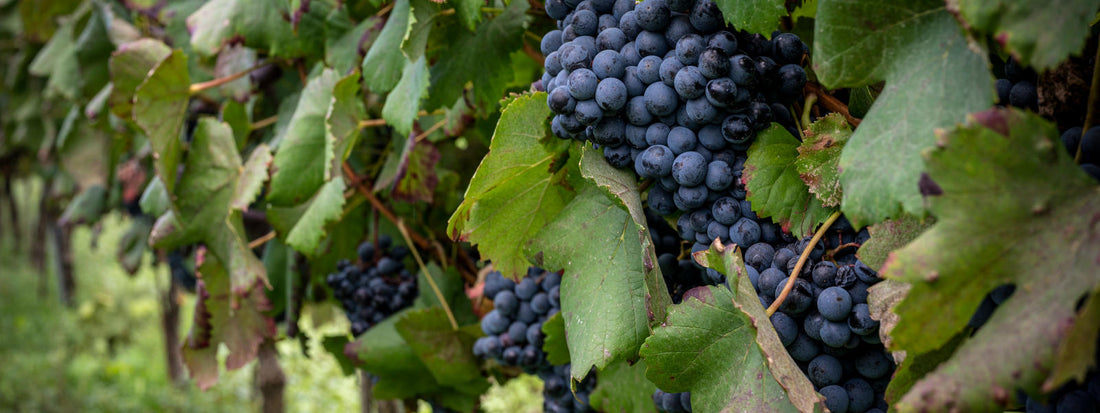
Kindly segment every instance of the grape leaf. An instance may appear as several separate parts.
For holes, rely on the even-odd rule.
[[[235,194],[230,204],[230,207],[242,211],[247,210],[249,206],[260,193],[269,176],[268,171],[273,159],[270,148],[265,144],[259,144],[252,152],[248,160],[243,166],[239,183]]]
[[[435,168],[440,158],[440,152],[431,142],[425,139],[415,139],[411,136],[406,141],[395,175],[395,185],[393,193],[393,198],[409,202],[432,202],[434,191],[439,182]]]
[[[774,124],[769,128],[757,134],[756,140],[749,149],[742,179],[746,182],[747,198],[752,204],[755,211],[762,217],[770,217],[777,223],[798,236],[809,234],[832,213],[833,209],[824,207],[821,201],[810,193],[809,189],[800,177],[796,164],[800,142],[781,126]]]
[[[842,115],[834,112],[812,123],[804,133],[803,142],[797,149],[799,153],[795,163],[799,176],[808,187],[809,191],[817,197],[825,207],[834,207],[839,206],[842,198],[842,191],[839,179],[840,169],[838,165],[840,155],[851,134],[851,129]]]
[[[491,108],[502,96],[513,76],[510,53],[521,48],[523,43],[523,34],[529,18],[526,14],[529,7],[528,1],[510,2],[501,15],[479,24],[475,33],[459,28],[448,34],[448,41],[452,42],[449,47],[443,48],[431,70],[431,83],[426,110],[450,106],[461,96],[468,82],[473,82],[473,100],[480,108]]]
[[[993,37],[1024,65],[1033,67],[1038,70],[1053,68],[1070,55],[1080,53],[1089,34],[1089,27],[1095,16],[1100,0],[1062,0],[1044,3],[1008,0],[988,1],[960,0],[946,3],[969,29]]]
[[[379,377],[378,386],[385,382],[394,381],[404,385],[395,387],[405,391],[397,397],[413,396],[420,392],[430,392],[439,388],[432,374],[396,329],[396,322],[415,309],[409,308],[398,312],[372,327],[354,341],[348,343],[344,350],[345,355],[352,359],[363,370]],[[386,398],[394,396],[382,394],[378,398]]]
[[[545,337],[542,349],[546,354],[547,361],[553,365],[562,365],[570,363],[568,346],[566,341],[566,337],[564,321],[559,311],[552,316],[543,323],[542,328]]]
[[[387,19],[385,26],[373,42],[362,62],[362,71],[364,78],[364,82],[373,92],[380,93],[390,91],[397,84],[408,61],[400,47],[413,23],[410,18],[411,10],[408,0],[395,0],[393,8]]]
[[[906,298],[893,309],[901,318],[892,332],[895,347],[913,356],[939,349],[965,326],[985,295],[1002,284],[1015,284],[1015,293],[995,311],[987,323],[956,351],[953,357],[914,385],[898,406],[902,411],[946,409],[951,406],[967,406],[976,410],[990,410],[1011,400],[1015,388],[1034,394],[1050,371],[1066,363],[1088,365],[1092,353],[1085,359],[1055,359],[1057,346],[1077,329],[1089,327],[1077,322],[1076,302],[1100,286],[1094,266],[1100,258],[1100,226],[1095,211],[1100,210],[1100,193],[1096,184],[1076,165],[1062,147],[1056,128],[1036,116],[1019,111],[996,109],[972,115],[969,122],[940,135],[935,148],[926,154],[927,174],[921,182],[930,210],[939,220],[921,236],[893,254],[884,268],[884,276],[913,284]]]
[[[143,213],[153,216],[160,216],[171,208],[171,203],[167,192],[163,184],[158,177],[154,176],[147,185],[139,201]]]
[[[55,35],[57,17],[72,13],[82,1],[76,0],[43,0],[41,1],[32,1],[18,2],[18,12],[21,19],[23,35],[32,41],[43,42]]]
[[[654,407],[652,396],[656,389],[655,385],[646,378],[646,366],[644,360],[639,360],[632,364],[625,361],[620,361],[612,364],[600,372],[596,386],[590,395],[589,399],[592,406],[596,411],[613,412],[652,412]]]
[[[190,97],[190,79],[187,69],[187,56],[177,49],[159,62],[145,80],[135,91],[132,113],[134,122],[144,130],[155,153],[155,163],[157,172],[169,193],[174,190],[177,176],[177,169],[181,156],[181,147],[180,136]],[[235,144],[232,150],[236,152]]]
[[[308,205],[290,231],[286,235],[286,243],[297,250],[308,255],[316,250],[325,233],[325,226],[340,219],[342,215],[345,202],[343,193],[346,188],[345,180],[339,177],[324,183],[321,187],[307,203]]]
[[[109,99],[111,111],[118,116],[124,119],[131,119],[131,111],[133,104],[133,95],[140,84],[144,82],[150,71],[161,61],[171,54],[172,50],[161,42],[153,39],[141,39],[136,41],[119,46],[118,50],[113,53],[109,61],[109,65],[113,87]]]
[[[388,95],[382,111],[382,116],[395,131],[403,135],[408,135],[411,131],[419,109],[421,100],[427,93],[430,80],[426,57],[422,56],[414,62],[410,62],[405,65],[400,80],[394,87],[392,92]]]
[[[283,15],[288,12],[286,1],[276,0],[213,0],[206,3],[187,18],[187,28],[191,36],[191,47],[197,53],[208,56],[218,53],[226,43],[242,41],[246,47],[266,51],[269,56],[288,58],[322,55],[325,50],[324,39],[326,35],[324,23],[331,9],[327,2],[311,2],[308,12],[300,17],[297,29]],[[326,36],[335,37],[336,33],[330,33]]]
[[[942,347],[933,351],[905,358],[897,366],[889,383],[884,395],[888,403],[895,404],[910,390],[915,383],[932,371],[939,365],[950,358],[958,347],[969,337],[969,331],[962,331],[957,334]],[[877,287],[888,282],[894,282],[905,286],[909,284],[888,280],[877,284],[873,288]]]
[[[784,0],[715,0],[718,7],[722,12],[726,22],[737,29],[746,30],[751,33],[760,33],[770,38],[771,34],[778,26],[780,17],[788,15]]]
[[[152,226],[152,220],[148,217],[138,217],[130,220],[130,224],[127,230],[119,240],[118,248],[116,254],[116,258],[125,271],[132,276],[141,268],[145,254],[148,249],[148,239]]]
[[[485,383],[486,389],[490,386],[481,375],[477,358],[472,353],[473,344],[481,333],[478,328],[477,334],[472,334],[465,330],[454,330],[441,306],[424,309],[408,313],[398,320],[395,327],[411,348],[416,353],[438,383],[445,386],[462,385],[467,382],[478,381]]]
[[[359,66],[363,56],[361,52],[370,47],[370,43],[360,44],[364,39],[376,37],[381,28],[382,17],[374,16],[367,18],[355,25],[348,15],[346,6],[329,16],[325,25],[326,31],[333,34],[326,35],[326,51],[325,62],[338,73],[346,73]]]
[[[243,151],[248,142],[249,136],[253,130],[251,118],[250,114],[252,105],[247,104],[243,104],[234,100],[228,100],[222,105],[221,114],[222,120],[229,124],[233,131],[234,138],[237,144],[238,150]]]
[[[322,339],[322,346],[337,362],[342,372],[346,377],[356,373],[354,364],[344,353],[344,349],[350,341],[346,335],[337,335],[335,336],[324,336]]]
[[[418,308],[426,308],[440,305],[440,295],[446,299],[458,323],[465,328],[476,324],[474,330],[480,331],[478,316],[473,311],[473,306],[466,294],[464,280],[454,267],[449,267],[445,270],[441,268],[434,262],[427,262],[426,271],[418,271],[417,276],[419,294],[413,305]],[[439,290],[439,294],[437,296],[428,279],[430,276]],[[474,333],[480,336],[481,333]]]
[[[76,197],[71,200],[58,220],[58,224],[65,226],[70,225],[74,225],[95,224],[102,217],[108,194],[106,189],[101,185],[92,185],[82,190]]]
[[[726,273],[734,292],[722,286],[699,287],[688,291],[680,304],[671,305],[667,319],[646,341],[640,352],[648,367],[645,375],[661,389],[670,392],[691,391],[693,409],[701,411],[751,411],[755,412],[796,411],[821,411],[823,398],[814,393],[813,386],[786,352],[767,317],[745,272],[739,249],[714,243],[709,250],[697,252],[694,258],[705,265]]]
[[[271,203],[280,206],[294,205],[304,202],[318,190],[325,181],[324,172],[333,157],[332,152],[326,152],[325,118],[332,100],[333,89],[339,79],[336,73],[330,69],[325,69],[321,74],[309,80],[302,92],[297,107],[286,129],[286,134],[278,146],[274,159],[275,170],[271,178],[270,191],[265,198]]]
[[[475,30],[477,24],[481,19],[481,8],[484,4],[484,2],[477,0],[450,0],[449,3],[453,4],[457,14],[467,28],[472,31]]]
[[[48,77],[45,96],[50,97],[56,96],[71,100],[76,100],[77,94],[82,87],[84,78],[82,74],[78,54],[79,50],[74,40],[74,29],[75,21],[71,20],[61,26],[37,55],[28,68],[29,72],[37,76]]]
[[[574,196],[573,192],[562,185],[568,173],[567,164],[569,143],[549,136],[546,119],[551,114],[545,103],[546,93],[536,93],[519,97],[504,107],[495,129],[488,153],[483,159],[470,181],[462,203],[449,220],[447,232],[452,238],[465,240],[478,245],[483,256],[492,260],[495,268],[506,276],[515,277],[525,274],[529,265],[522,246],[556,216]]]
[[[1098,344],[1096,339],[1100,334],[1100,289],[1094,289],[1078,312],[1077,319],[1075,326],[1061,343],[1055,356],[1054,368],[1043,387],[1043,392],[1049,392],[1058,388],[1060,384],[1075,380],[1080,383],[1084,383],[1088,373],[1098,364],[1093,356],[1096,352]]]
[[[214,385],[218,377],[217,349],[219,343],[223,343],[230,351],[225,363],[227,369],[234,370],[244,366],[256,357],[260,345],[265,339],[274,337],[276,332],[275,321],[264,314],[270,307],[270,303],[264,294],[262,284],[257,282],[242,292],[230,292],[230,276],[220,261],[213,254],[198,253],[196,275],[199,280],[192,328],[181,348],[183,359],[198,387],[205,390]]]
[[[867,227],[870,239],[859,247],[857,254],[860,260],[873,269],[881,269],[886,262],[890,253],[904,246],[916,238],[935,222],[934,218],[930,217],[922,219],[907,215],[903,215],[896,219],[887,220]]]
[[[218,53],[214,70],[214,77],[219,78],[226,77],[251,68],[257,63],[256,51],[239,44],[235,44],[224,48]],[[250,79],[246,76],[224,84],[218,87],[225,93],[238,102],[246,102],[250,96],[252,87]]]
[[[332,162],[326,163],[323,177],[327,180],[343,174],[335,171],[342,171],[342,164],[348,158],[360,135],[359,121],[366,118],[366,110],[360,95],[361,90],[359,72],[354,72],[338,81],[333,88],[332,95],[332,100],[325,117],[326,138],[325,143],[325,154],[333,154]]]
[[[536,265],[551,270],[563,269],[561,292],[561,313],[564,321],[573,378],[581,380],[593,366],[601,370],[614,361],[636,359],[638,348],[650,332],[650,328],[665,319],[665,309],[671,302],[659,268],[641,207],[640,195],[633,173],[611,167],[596,150],[586,146],[581,154],[580,171],[586,181],[577,197],[531,241],[528,250]]]
[[[922,168],[919,152],[934,143],[933,129],[950,126],[962,120],[964,115],[991,106],[995,95],[985,53],[977,46],[968,44],[957,23],[940,0],[921,0],[896,7],[885,7],[875,0],[821,0],[818,5],[814,39],[813,68],[821,84],[828,88],[855,87],[886,81],[886,86],[854,133],[840,160],[841,181],[845,194],[841,207],[847,218],[857,227],[906,214],[923,215],[925,210],[916,184]]]

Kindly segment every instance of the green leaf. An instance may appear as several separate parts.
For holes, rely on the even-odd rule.
[[[107,190],[101,185],[93,185],[83,190],[71,201],[62,214],[58,223],[61,225],[74,225],[93,224],[98,222],[104,212],[104,208],[107,201]]]
[[[38,42],[44,42],[52,37],[57,29],[55,25],[57,17],[72,13],[80,4],[81,0],[44,0],[40,1],[23,1],[18,3],[18,11],[22,21],[22,32],[30,40]]]
[[[39,76],[48,77],[45,97],[58,96],[75,101],[83,85],[83,79],[78,54],[79,50],[74,40],[74,29],[75,21],[69,21],[61,26],[37,55],[28,68],[29,73]]]
[[[253,130],[250,114],[252,105],[240,103],[234,100],[228,100],[222,105],[221,116],[222,120],[229,124],[233,131],[238,150],[243,151],[248,142],[249,136]]]
[[[799,154],[795,164],[800,177],[810,190],[826,208],[839,206],[842,198],[842,191],[839,178],[840,172],[838,164],[841,152],[852,133],[851,129],[842,115],[834,112],[827,115],[811,124],[805,132],[802,144],[798,148]]]
[[[146,187],[139,201],[143,213],[153,216],[160,216],[171,208],[171,203],[167,191],[159,177],[154,176]]]
[[[335,358],[342,371],[345,376],[349,376],[355,373],[355,364],[344,354],[344,350],[350,341],[346,335],[339,336],[324,336],[322,340],[322,347]]]
[[[214,70],[214,78],[227,77],[255,66],[257,59],[256,51],[239,44],[235,44],[224,48],[218,53]],[[221,91],[238,102],[246,102],[250,97],[252,86],[250,78],[246,76],[219,86]]]
[[[116,253],[116,257],[123,268],[128,274],[133,275],[142,267],[142,263],[146,253],[149,249],[148,244],[149,235],[152,228],[152,220],[147,217],[138,217],[130,220],[130,224],[127,230],[119,240],[118,248]]]
[[[326,49],[325,62],[338,73],[347,73],[360,65],[361,57],[360,51],[362,47],[369,47],[369,43],[360,46],[360,42],[366,37],[376,37],[379,30],[375,30],[375,26],[383,19],[377,16],[371,16],[352,27],[353,22],[348,15],[345,7],[338,10],[331,15],[326,22],[326,31],[332,34],[326,35]],[[368,31],[373,32],[368,35]]]
[[[495,129],[489,150],[471,180],[462,203],[451,217],[447,229],[452,238],[465,240],[478,245],[482,254],[493,261],[495,269],[510,277],[517,277],[526,273],[529,264],[523,252],[523,245],[556,216],[574,196],[573,192],[563,186],[568,170],[562,167],[567,162],[569,143],[549,136],[546,120],[551,113],[545,103],[546,93],[536,93],[518,98],[504,108]]]
[[[752,204],[755,211],[762,217],[770,217],[777,223],[797,236],[809,234],[834,211],[830,208],[824,207],[819,199],[813,196],[799,175],[796,160],[799,155],[800,142],[782,127],[774,123],[770,128],[757,134],[755,141],[749,149],[743,178],[746,183],[747,198]]]
[[[274,320],[264,314],[271,307],[259,282],[242,291],[230,291],[230,276],[220,261],[200,249],[197,260],[198,266],[196,274],[199,278],[192,328],[182,346],[183,359],[198,387],[205,390],[214,385],[218,377],[218,344],[224,344],[230,352],[224,363],[228,370],[234,370],[244,366],[256,357],[260,345],[265,339],[274,337],[276,332]]]
[[[299,17],[297,30],[283,15],[289,12],[285,1],[277,0],[213,0],[206,3],[187,18],[187,28],[191,35],[191,47],[199,54],[211,56],[219,52],[225,43],[243,41],[246,47],[266,51],[269,56],[287,58],[322,55],[325,49],[325,20],[331,9],[326,2],[311,2],[308,13]]]
[[[357,71],[335,82],[332,93],[332,100],[325,116],[325,129],[326,133],[325,148],[325,154],[333,154],[332,161],[325,164],[324,179],[330,179],[341,176],[342,164],[348,157],[360,134],[359,121],[366,118],[366,111],[361,96],[360,76]]]
[[[333,88],[339,79],[336,73],[330,69],[325,69],[321,74],[309,80],[299,98],[297,107],[287,127],[286,134],[278,146],[274,159],[275,170],[266,199],[272,204],[282,206],[296,205],[305,201],[317,191],[325,181],[324,173],[333,156],[331,152],[326,152],[325,123],[326,115],[331,104]]]
[[[561,288],[561,313],[565,323],[573,377],[580,381],[593,366],[601,370],[614,361],[636,359],[638,349],[650,332],[650,328],[665,319],[665,310],[671,301],[659,269],[641,206],[640,195],[632,173],[614,168],[607,164],[598,151],[586,147],[580,161],[580,169],[583,176],[594,184],[587,184],[554,221],[545,227],[531,242],[529,250],[538,266],[551,270],[564,269]]]
[[[1056,129],[1036,115],[1014,110],[991,110],[973,115],[968,123],[940,135],[935,148],[926,153],[927,175],[920,181],[931,211],[939,221],[894,255],[884,268],[884,276],[913,284],[906,298],[894,309],[901,319],[892,332],[895,347],[913,357],[940,348],[965,327],[985,295],[1002,284],[1015,284],[1015,293],[994,312],[989,321],[958,349],[952,358],[918,382],[899,404],[901,411],[946,409],[950,406],[966,406],[975,410],[993,410],[1006,401],[1000,395],[1018,388],[1033,394],[1059,364],[1069,363],[1085,366],[1092,362],[1091,352],[1085,359],[1056,359],[1057,345],[1085,325],[1077,322],[1076,304],[1080,297],[1100,287],[1094,264],[1100,255],[1100,227],[1094,217],[1100,206],[1100,190],[1063,149]]]
[[[566,337],[564,321],[559,311],[552,316],[543,323],[542,328],[545,337],[542,349],[547,355],[547,361],[553,365],[562,365],[570,363],[568,346],[566,341]]]
[[[426,267],[427,271],[417,271],[419,294],[414,304],[416,308],[442,307],[439,297],[435,292],[427,278],[431,276],[431,279],[439,289],[439,293],[448,303],[458,323],[462,326],[467,326],[478,323],[479,318],[473,311],[473,306],[466,294],[464,282],[461,275],[454,267],[448,267],[445,271],[433,262],[428,262]],[[477,326],[474,330],[479,331]]]
[[[402,153],[396,171],[393,198],[409,202],[432,202],[435,189],[440,181],[436,172],[436,165],[440,158],[440,152],[431,142],[425,139],[408,139]]]
[[[453,30],[448,38],[450,45],[442,50],[431,70],[431,84],[427,109],[450,106],[460,97],[469,81],[473,83],[473,100],[480,108],[491,108],[502,96],[513,75],[511,68],[510,52],[521,49],[523,34],[529,18],[526,14],[530,4],[523,1],[510,3],[500,15],[479,25],[475,34],[463,29]]]
[[[876,269],[882,268],[886,263],[890,253],[901,248],[916,238],[935,222],[934,218],[921,219],[908,215],[903,215],[897,219],[887,220],[868,227],[870,239],[859,247],[857,254],[861,261],[871,268]]]
[[[490,387],[480,373],[479,362],[472,352],[473,344],[478,337],[463,330],[453,330],[446,314],[441,307],[431,307],[426,309],[411,312],[402,317],[396,324],[396,329],[429,370],[438,383],[449,386],[459,385],[476,380],[485,383],[485,388]]]
[[[421,99],[426,96],[430,80],[427,64],[426,57],[422,56],[420,58],[405,65],[400,81],[395,85],[392,92],[388,95],[382,111],[382,116],[395,131],[403,135],[409,135],[412,131],[413,124],[417,116]]]
[[[134,92],[133,119],[144,131],[155,153],[155,162],[157,173],[170,193],[174,190],[177,176],[177,169],[181,156],[181,147],[180,136],[189,102],[190,78],[187,69],[187,56],[181,51],[177,49],[156,65],[148,77]],[[235,144],[232,150],[236,151]]]
[[[861,86],[850,90],[849,95],[849,105],[848,107],[850,115],[856,118],[864,118],[874,103],[875,98],[872,94],[871,86]]]
[[[968,44],[955,19],[939,0],[920,0],[901,7],[885,7],[875,0],[820,0],[815,25],[813,67],[821,84],[828,88],[858,87],[886,80],[885,88],[852,136],[850,145],[840,158],[841,181],[845,194],[841,209],[853,224],[859,227],[903,214],[923,215],[924,209],[917,186],[922,165],[919,152],[933,144],[935,129],[950,126],[962,120],[965,114],[990,107],[995,95],[985,53],[977,46]]]
[[[345,200],[343,195],[346,185],[342,178],[336,178],[325,183],[309,202],[303,214],[287,235],[286,242],[297,250],[307,254],[316,250],[325,233],[325,225],[336,221],[341,217]]]
[[[732,25],[737,29],[746,30],[751,33],[759,33],[770,38],[773,31],[778,27],[780,17],[788,15],[784,0],[715,0],[718,7],[722,12],[726,22]]]
[[[1097,349],[1097,342],[1096,337],[1100,336],[1100,288],[1091,292],[1088,298],[1079,311],[1073,328],[1059,346],[1055,358],[1054,370],[1044,384],[1043,391],[1048,392],[1058,388],[1060,384],[1074,380],[1080,383],[1085,383],[1088,373],[1096,368],[1097,362],[1093,356]]]
[[[394,6],[383,29],[374,42],[362,62],[362,72],[364,76],[364,82],[373,92],[380,93],[390,91],[398,82],[408,62],[401,49],[402,42],[412,26],[412,22],[410,18],[411,10],[408,0],[395,0]]]
[[[661,389],[670,392],[691,391],[693,408],[700,411],[806,412],[823,410],[820,403],[824,399],[815,393],[813,386],[787,353],[770,323],[745,272],[739,248],[723,248],[720,243],[714,243],[710,250],[697,253],[695,259],[710,267],[726,272],[730,283],[737,290],[733,291],[721,286],[701,287],[687,291],[681,303],[670,307],[668,318],[644,344],[641,353],[648,366],[646,376]]]
[[[171,49],[162,42],[152,39],[141,39],[136,41],[121,45],[111,56],[109,65],[113,87],[108,101],[112,112],[123,119],[131,119],[131,113],[135,91],[145,80],[151,70],[172,53]]]
[[[485,3],[478,0],[451,0],[450,2],[454,7],[458,16],[469,30],[473,31],[481,19],[481,14],[480,9]]]
[[[231,208],[243,211],[247,210],[249,206],[262,191],[264,182],[266,182],[269,176],[268,171],[273,159],[270,148],[265,144],[259,144],[252,152],[248,160],[244,165],[242,169],[239,183],[235,194],[230,203]]]
[[[1023,64],[1041,70],[1053,68],[1070,55],[1080,53],[1089,35],[1090,22],[1094,19],[1100,0],[1065,0],[1043,3],[1015,0],[982,1],[961,0],[949,4],[967,25],[970,30],[993,37]]]
[[[964,331],[957,334],[942,347],[936,350],[906,358],[897,367],[884,394],[887,401],[892,404],[897,403],[912,387],[919,380],[931,372],[939,365],[950,358],[958,347],[969,337],[969,331]],[[880,282],[876,287],[884,283]]]
[[[646,367],[644,360],[639,360],[633,364],[623,361],[612,364],[600,372],[596,387],[589,396],[592,407],[597,411],[612,412],[635,412],[639,413],[652,412],[654,408],[653,395],[657,387],[645,377]]]

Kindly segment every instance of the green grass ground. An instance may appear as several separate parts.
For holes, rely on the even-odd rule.
[[[114,257],[116,247],[128,224],[123,216],[115,214],[105,217],[93,248],[93,230],[83,226],[74,231],[72,242],[77,290],[74,308],[68,309],[59,303],[55,276],[49,268],[43,275],[30,264],[28,239],[35,216],[34,205],[40,186],[30,181],[17,182],[24,241],[18,245],[8,227],[0,235],[0,411],[39,412],[107,411],[112,412],[237,412],[258,410],[258,392],[252,385],[254,363],[236,371],[223,372],[217,385],[203,392],[189,382],[181,387],[171,384],[166,375],[163,336],[161,332],[158,292],[167,286],[167,266],[149,266],[152,256],[146,255],[146,264],[133,278],[123,271]],[[302,328],[313,340],[308,359],[297,342],[289,340],[278,343],[281,364],[287,376],[286,396],[287,412],[340,411],[359,411],[357,379],[342,374],[334,358],[320,349],[319,337],[348,331],[345,319],[328,307],[323,306],[302,317]],[[538,412],[541,406],[541,381],[529,376],[492,388],[483,400],[483,409],[488,412]],[[193,296],[185,295],[180,318],[181,338],[190,329]],[[48,293],[42,297],[36,293],[42,276],[46,279]],[[421,403],[421,412],[430,411],[426,403]]]

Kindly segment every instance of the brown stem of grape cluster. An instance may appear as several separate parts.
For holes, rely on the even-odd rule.
[[[827,230],[841,215],[840,211],[836,211],[826,219],[826,220],[813,236],[802,252],[793,270],[780,294],[767,310],[765,315],[770,316],[775,313],[788,296],[796,282],[797,277],[809,257],[810,253],[823,236]]]
[[[820,104],[828,110],[839,113],[844,116],[847,122],[853,127],[857,127],[861,123],[861,119],[856,118],[851,115],[848,109],[848,106],[836,98],[828,94],[823,87],[814,83],[807,83],[806,88],[812,93],[818,95]],[[804,125],[804,127],[808,127],[808,125]]]

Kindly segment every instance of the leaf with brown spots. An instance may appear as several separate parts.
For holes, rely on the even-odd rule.
[[[798,156],[795,163],[799,176],[806,184],[811,192],[827,207],[834,207],[839,206],[842,198],[842,192],[839,178],[840,174],[839,161],[841,153],[852,132],[844,117],[838,113],[831,113],[810,125],[805,134],[802,144],[798,148]]]

